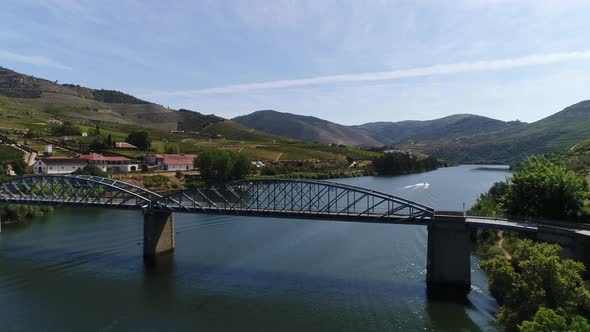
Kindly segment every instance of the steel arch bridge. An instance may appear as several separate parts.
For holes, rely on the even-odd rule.
[[[333,182],[292,179],[268,179],[244,180],[212,185],[207,185],[182,191],[163,197],[146,189],[124,182],[100,177],[79,175],[44,175],[18,178],[0,182],[0,203],[77,206],[94,206],[108,208],[144,209],[186,213],[213,213],[224,214],[286,217],[306,219],[331,219],[381,222],[408,221],[415,223],[426,223],[432,218],[434,210],[426,206],[388,194],[348,185]]]
[[[161,209],[179,212],[198,212],[228,214],[285,217],[309,219],[345,219],[364,220],[369,219],[375,221],[411,220],[415,222],[427,221],[432,217],[434,210],[426,206],[388,194],[370,190],[364,188],[326,181],[291,179],[259,179],[255,180],[244,180],[193,188],[166,196],[156,200],[152,206],[156,209]]]
[[[66,206],[76,206],[80,207],[91,206],[111,208],[141,209],[150,208],[153,201],[162,196],[145,189],[128,183],[95,176],[77,175],[41,175],[18,178],[0,182],[0,203]]]

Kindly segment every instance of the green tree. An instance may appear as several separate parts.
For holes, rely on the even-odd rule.
[[[25,174],[27,165],[22,159],[18,159],[13,161],[12,160],[11,165],[13,170],[16,174],[21,176]]]
[[[93,139],[89,145],[90,150],[102,150],[110,148],[110,147],[107,140],[104,136],[100,135],[99,135],[94,138]]]
[[[490,289],[501,305],[501,309],[498,317],[499,321],[509,330],[515,330],[518,324],[526,320],[531,320],[541,307],[551,309],[567,317],[588,313],[590,309],[590,293],[581,275],[584,270],[584,264],[568,259],[560,259],[559,254],[560,249],[559,245],[543,243],[536,243],[530,240],[521,240],[516,244],[511,261],[499,256],[482,262],[481,266],[488,274]]]
[[[571,218],[579,216],[583,212],[584,200],[588,195],[585,180],[578,176],[574,172],[552,163],[544,157],[538,158],[529,158],[519,166],[511,179],[510,184],[504,197],[504,206],[508,215],[554,218]]]
[[[555,311],[541,306],[535,315],[532,321],[525,321],[520,325],[518,327],[520,332],[552,332],[557,331],[580,332],[585,332],[590,331],[590,325],[585,318],[577,315],[569,320],[565,317],[560,315]]]
[[[489,190],[488,192],[480,195],[476,202],[467,212],[468,215],[477,216],[502,216],[504,213],[503,205],[502,202],[507,191],[509,186],[507,182],[496,182]]]
[[[419,158],[403,152],[392,152],[390,153],[385,153],[382,155],[373,159],[373,164],[378,173],[384,175],[392,175],[405,174],[426,171],[436,169],[441,163],[434,157]]]
[[[137,131],[134,131],[129,134],[126,140],[126,142],[130,143],[130,144],[134,145],[140,149],[146,151],[151,147],[151,138],[149,133],[145,130],[141,130]]]
[[[164,147],[164,150],[166,154],[176,154],[180,153],[180,149],[177,143],[166,143]]]
[[[246,156],[226,150],[208,150],[201,153],[195,160],[195,166],[199,168],[200,170],[201,177],[208,182],[216,182],[232,180],[243,178],[250,170],[250,162]]]
[[[108,177],[107,173],[103,171],[98,167],[94,165],[88,165],[80,169],[76,170],[73,174],[83,175],[87,175],[103,177]]]
[[[83,133],[79,127],[68,121],[65,121],[63,124],[52,128],[52,134],[55,136],[79,136]]]

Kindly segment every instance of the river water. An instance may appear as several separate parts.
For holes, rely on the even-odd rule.
[[[425,226],[386,225],[328,221],[315,221],[246,217],[175,214],[176,252],[158,260],[156,266],[145,266],[142,259],[142,212],[92,209],[56,209],[53,214],[23,225],[4,225],[0,234],[0,331],[367,331],[495,331],[494,316],[499,307],[488,291],[486,277],[478,267],[476,258],[472,257],[472,289],[465,303],[444,302],[428,300],[426,294],[426,252],[427,232]],[[392,177],[367,177],[339,179],[333,181],[366,187],[414,200],[440,210],[461,210],[472,205],[479,194],[486,191],[494,182],[503,180],[511,174],[504,168],[463,165],[420,174]]]

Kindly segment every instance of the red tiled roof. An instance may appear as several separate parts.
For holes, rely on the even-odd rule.
[[[168,165],[193,165],[193,162],[194,158],[198,155],[190,154],[157,154],[156,153],[155,158],[159,159],[163,159],[163,164]]]
[[[104,156],[100,154],[95,153],[91,153],[86,155],[82,155],[78,158],[93,161],[131,161],[128,158],[120,156],[110,157],[112,156]]]

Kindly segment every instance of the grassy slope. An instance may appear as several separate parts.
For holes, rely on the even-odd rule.
[[[23,157],[24,153],[21,151],[10,146],[6,145],[0,145],[0,165],[5,165],[17,160],[21,160]]]
[[[567,149],[590,137],[590,101],[584,101],[571,106],[553,115],[533,123],[518,127],[468,138],[459,138],[451,140],[421,142],[406,146],[422,152],[458,162],[517,162],[528,155],[548,153]]]

